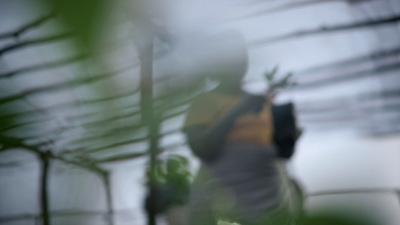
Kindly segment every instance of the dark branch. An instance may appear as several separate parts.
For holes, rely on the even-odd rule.
[[[324,4],[332,2],[342,2],[347,0],[326,0],[322,1],[318,0],[309,0],[307,1],[301,1],[290,3],[272,8],[264,9],[244,15],[236,17],[230,20],[234,21],[246,19],[252,19],[256,17],[263,16],[269,14],[281,12],[287,10],[313,5],[318,4]]]
[[[122,146],[141,142],[148,141],[150,135],[148,134],[144,136],[145,137],[131,139],[117,142],[96,148],[92,149],[88,149],[88,147],[81,147],[77,149],[71,150],[67,152],[64,151],[64,153],[74,153],[80,155],[84,155],[92,153],[94,153]],[[157,137],[160,138],[167,135],[174,133],[180,132],[180,129],[176,129],[160,134],[158,134]]]
[[[400,89],[393,90],[385,90],[381,91],[362,94],[352,99],[346,100],[342,98],[335,98],[327,100],[319,101],[297,102],[296,105],[296,110],[301,113],[317,113],[326,111],[330,111],[338,109],[343,109],[347,105],[352,106],[355,100],[360,103],[364,102],[378,99],[383,98],[400,98]]]
[[[389,50],[384,50],[361,56],[329,64],[319,66],[311,68],[297,72],[294,74],[296,77],[300,77],[309,76],[314,74],[320,72],[332,69],[342,68],[342,67],[354,65],[365,62],[365,61],[370,60],[374,60],[386,57],[395,56],[399,54],[400,54],[400,47],[399,47]]]
[[[94,99],[87,99],[79,100],[75,101],[75,100],[63,102],[46,107],[42,107],[39,109],[33,109],[15,113],[11,114],[3,115],[0,118],[1,119],[3,120],[26,116],[30,116],[36,113],[38,113],[44,111],[59,110],[66,109],[70,109],[71,106],[75,106],[83,104],[99,103],[107,101],[114,100],[119,98],[128,97],[134,95],[138,93],[138,89],[136,89],[136,90],[125,93],[102,98]],[[81,119],[83,118],[101,114],[103,113],[107,113],[110,111],[104,112],[96,112],[98,111],[94,112],[85,113],[72,117],[66,118],[69,119]],[[133,106],[127,106],[126,108],[118,109],[116,110],[121,110],[132,107]]]
[[[21,148],[39,155],[43,155],[45,153],[44,152],[40,150],[40,146],[44,143],[40,143],[35,145],[31,145],[25,144],[23,139],[21,138],[12,137],[3,135],[0,135],[0,142],[3,146],[3,148],[8,149]],[[105,170],[98,167],[94,164],[93,163],[81,162],[67,159],[61,156],[48,152],[48,156],[49,158],[59,160],[65,163],[72,164],[96,173],[98,174],[102,174],[106,172]]]
[[[139,158],[145,156],[147,156],[149,153],[148,149],[147,151],[142,152],[138,153],[134,153],[118,154],[115,156],[113,156],[101,159],[98,159],[94,161],[96,164],[101,163],[120,162],[119,161],[129,160]],[[184,143],[177,143],[167,146],[163,148],[159,148],[159,152],[157,153],[160,153],[164,151],[171,151],[179,147],[186,145],[186,142],[182,142]]]
[[[124,68],[118,69],[114,71],[90,77],[77,80],[68,81],[64,81],[49,85],[30,89],[21,92],[16,94],[10,95],[6,97],[0,98],[0,104],[4,104],[15,100],[21,99],[31,94],[36,94],[44,92],[48,92],[66,89],[72,86],[85,85],[115,76],[124,72],[128,71],[136,66],[137,66],[137,64],[134,64],[127,66]]]
[[[326,79],[310,82],[305,83],[301,83],[297,85],[290,88],[292,90],[298,89],[302,89],[316,87],[325,85],[329,85],[335,83],[342,82],[354,79],[362,78],[363,77],[375,75],[400,69],[400,64],[398,61],[397,63],[393,63],[388,65],[380,66],[373,69],[368,70],[350,74],[341,75],[337,77],[334,77]]]
[[[318,29],[313,29],[296,32],[288,34],[270,38],[266,38],[254,41],[248,44],[250,48],[258,47],[261,45],[277,42],[289,39],[302,37],[311,35],[329,33],[331,32],[344,31],[353,29],[368,28],[366,27],[385,25],[395,24],[400,21],[400,14],[392,17],[388,18],[371,21],[360,22],[351,24],[340,25],[328,27],[322,27]]]
[[[52,42],[55,41],[61,40],[72,37],[73,36],[71,32],[66,32],[64,33],[48,37],[41,38],[29,40],[15,44],[9,45],[1,49],[0,50],[0,56],[4,55],[3,54],[13,50],[15,50],[23,47],[35,45]]]
[[[88,122],[77,124],[79,123],[73,123],[70,125],[62,127],[63,130],[76,128],[81,127],[97,127],[100,132],[96,132],[99,134],[92,137],[81,137],[77,139],[74,139],[74,141],[86,141],[88,140],[106,137],[112,135],[117,135],[133,130],[143,128],[144,124],[135,124],[111,129],[99,128],[98,125],[109,125],[112,121],[131,117],[140,115],[141,110],[134,110],[134,111],[115,116],[100,119]],[[156,103],[155,109],[158,114],[163,114],[161,119],[164,120],[184,114],[187,110],[186,107],[182,108],[184,106],[188,104],[196,95],[196,93],[188,94],[188,95],[181,99],[173,99],[173,101],[169,101],[164,98],[156,99]],[[50,118],[46,118],[38,120],[25,122],[9,126],[2,129],[2,132],[32,124],[41,123],[49,119]],[[60,131],[60,127],[56,129],[45,133],[37,134],[33,136],[24,136],[25,139],[33,139],[39,136],[47,136],[55,133]],[[87,116],[98,115],[105,112],[97,112],[95,113],[86,113],[81,115],[65,118],[71,120],[82,118]],[[129,106],[126,108],[136,107],[138,106]]]
[[[393,188],[356,188],[354,189],[333,190],[330,190],[318,191],[310,193],[309,192],[306,196],[309,198],[310,197],[324,196],[329,195],[346,194],[365,193],[395,193],[400,191],[399,189]]]
[[[0,78],[6,78],[29,72],[32,72],[40,70],[49,69],[65,65],[79,61],[88,57],[88,54],[81,54],[76,56],[75,56],[65,59],[57,61],[42,64],[31,66],[30,66],[20,69],[0,74]]]
[[[52,210],[54,211],[50,211],[51,215],[55,217],[64,217],[75,216],[100,215],[105,215],[108,213],[104,211],[97,211],[89,210],[91,211],[85,210]],[[17,214],[19,215],[4,216],[0,217],[0,222],[9,222],[21,220],[36,219],[40,218],[42,214]],[[131,212],[135,209],[130,209],[127,211]]]
[[[0,34],[0,41],[1,39],[17,37],[21,35],[25,32],[29,30],[46,22],[52,18],[56,15],[56,12],[54,11],[46,15],[28,23],[24,25],[12,32]]]
[[[97,163],[107,163],[119,161],[128,160],[137,158],[142,157],[148,155],[148,152],[139,152],[141,153],[136,153],[118,154],[118,155],[106,158],[97,160],[94,161]]]
[[[146,126],[143,124],[137,124],[135,125],[131,125],[120,128],[116,128],[103,132],[102,134],[89,137],[81,137],[78,139],[73,140],[73,143],[78,143],[82,141],[86,142],[92,140],[98,140],[107,137],[115,135],[119,135],[122,132],[126,133],[129,130],[133,130],[142,129]],[[183,115],[186,111],[186,109],[184,109],[162,116],[161,121],[164,121],[171,118]],[[120,145],[132,144],[132,143],[144,141],[148,138],[146,135],[146,137],[134,139],[128,141],[124,141],[120,142]],[[64,151],[63,154],[70,153],[79,153],[85,149],[87,148],[85,147],[80,147],[82,148],[66,151]],[[161,134],[160,137],[170,134],[170,133],[179,132],[179,128],[178,130],[172,130],[172,131]],[[98,151],[103,150],[107,148],[108,147],[101,147]],[[118,147],[112,144],[108,146]]]

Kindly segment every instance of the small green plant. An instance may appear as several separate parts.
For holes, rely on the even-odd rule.
[[[268,92],[274,94],[277,89],[286,87],[290,85],[290,78],[292,77],[292,73],[288,72],[290,73],[285,74],[282,78],[278,79],[276,77],[279,67],[280,66],[276,66],[270,71],[265,72],[264,76],[268,84],[269,88]]]

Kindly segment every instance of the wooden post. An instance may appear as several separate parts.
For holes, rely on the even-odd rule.
[[[107,223],[108,225],[112,225],[114,224],[113,219],[113,208],[112,197],[110,179],[110,173],[108,172],[104,172],[106,173],[102,173],[102,177],[104,184],[106,195],[107,214],[106,217]]]
[[[43,225],[50,225],[49,203],[48,190],[48,175],[50,164],[50,152],[44,152],[39,154],[41,162],[41,178],[40,195],[41,213],[42,217]]]
[[[141,70],[141,110],[142,122],[147,125],[148,130],[149,134],[150,148],[150,174],[151,174],[155,174],[155,170],[157,154],[158,142],[158,134],[159,122],[154,113],[153,105],[153,78],[152,74],[153,70],[153,49],[154,35],[150,30],[145,37],[139,47],[140,48]],[[157,192],[156,191],[155,182],[151,175],[150,175],[149,182],[150,205],[150,209],[148,213],[148,225],[156,225],[156,215],[155,211],[156,207]]]

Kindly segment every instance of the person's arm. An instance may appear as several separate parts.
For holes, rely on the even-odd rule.
[[[186,135],[190,146],[194,154],[199,157],[203,160],[209,161],[215,158],[219,154],[219,150],[225,142],[225,138],[232,128],[237,118],[249,112],[256,112],[260,110],[265,102],[265,98],[261,96],[256,96],[248,95],[241,100],[238,104],[221,119],[213,125],[209,127],[205,125],[193,125],[184,129]]]

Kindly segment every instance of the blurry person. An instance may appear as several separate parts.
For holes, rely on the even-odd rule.
[[[195,180],[190,202],[189,225],[210,225],[217,224],[219,220],[229,221],[249,225],[280,224],[278,225],[292,224],[292,218],[289,212],[289,202],[287,190],[284,186],[282,171],[279,167],[280,156],[274,143],[274,125],[271,114],[271,101],[264,96],[258,96],[247,94],[241,88],[242,80],[247,70],[247,51],[244,38],[239,32],[229,32],[219,36],[216,40],[208,41],[213,44],[221,44],[224,55],[220,55],[220,60],[216,56],[206,69],[207,74],[220,84],[213,90],[197,97],[193,100],[187,115],[183,130],[193,153],[201,159],[201,167]],[[217,52],[217,47],[212,49]]]

